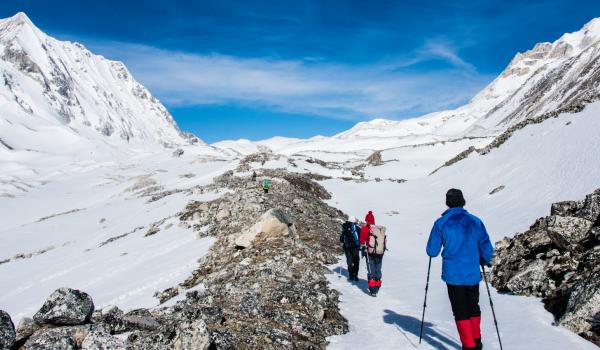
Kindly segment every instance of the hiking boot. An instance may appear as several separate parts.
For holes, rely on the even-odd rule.
[[[476,345],[476,349],[478,350],[482,350],[483,348],[483,347],[482,343],[481,338],[476,338],[475,341]]]

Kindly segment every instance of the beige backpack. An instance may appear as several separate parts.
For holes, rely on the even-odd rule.
[[[370,225],[369,242],[368,240],[367,252],[370,254],[374,254],[383,255],[387,249],[386,248],[387,239],[386,234],[386,229],[384,226]]]

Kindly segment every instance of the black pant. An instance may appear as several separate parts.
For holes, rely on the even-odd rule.
[[[359,268],[360,264],[360,260],[359,249],[358,247],[354,248],[346,248],[345,251],[347,262],[349,277],[352,278],[357,277],[358,275]]]
[[[463,286],[447,284],[448,293],[454,316],[456,321],[464,320],[468,320],[472,317],[477,317],[481,315],[480,308],[478,304],[479,300],[479,284],[470,286]]]

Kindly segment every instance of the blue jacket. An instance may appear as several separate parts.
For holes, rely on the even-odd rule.
[[[443,259],[442,272],[442,280],[449,284],[456,285],[476,285],[481,281],[480,268],[480,261],[486,264],[490,263],[493,253],[493,248],[484,225],[480,219],[461,208],[450,208],[444,212],[440,218],[434,223],[427,245],[426,252],[431,257],[436,257],[444,246],[442,254]]]

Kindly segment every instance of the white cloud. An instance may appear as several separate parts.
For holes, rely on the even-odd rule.
[[[401,118],[449,108],[465,102],[493,78],[479,74],[472,65],[460,58],[452,47],[439,41],[430,41],[406,57],[393,63],[387,62],[365,65],[335,64],[312,60],[302,61],[261,58],[245,58],[217,55],[201,55],[169,51],[141,45],[118,43],[93,44],[92,49],[114,59],[123,60],[136,78],[164,102],[173,105],[226,104],[233,103],[251,106],[261,106],[284,112],[313,114],[329,117],[356,120],[376,118]],[[444,60],[450,64],[450,68],[430,71],[410,72],[410,66],[433,59]]]

